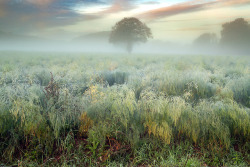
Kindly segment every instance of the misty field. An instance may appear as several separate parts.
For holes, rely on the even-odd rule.
[[[250,56],[207,56],[165,55],[135,55],[79,53],[66,53],[0,52],[0,164],[31,166],[41,165],[48,166],[54,165],[67,166],[158,166],[248,166],[250,161]]]

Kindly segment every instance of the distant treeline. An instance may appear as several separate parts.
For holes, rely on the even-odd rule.
[[[198,38],[194,40],[194,44],[197,48],[197,46],[202,49],[207,48],[209,49],[214,48],[220,49],[224,52],[239,53],[249,53],[250,51],[250,26],[247,21],[243,18],[239,18],[231,22],[226,23],[222,25],[221,36],[219,39],[216,34],[212,33],[207,33],[201,34]]]

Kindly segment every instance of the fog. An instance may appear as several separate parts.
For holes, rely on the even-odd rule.
[[[150,39],[146,42],[134,42],[133,47],[132,54],[140,54],[138,53],[147,54],[192,54],[215,55],[223,54],[242,55],[248,55],[250,52],[250,27],[248,23],[242,17],[231,22],[223,24],[220,37],[213,33],[205,33],[193,38],[193,40],[188,43],[180,43],[164,40],[154,39]],[[65,41],[57,39],[50,39],[24,35],[16,34],[9,32],[0,32],[0,50],[11,51],[36,51],[71,52],[77,52],[100,53],[126,53],[126,44],[121,43],[117,45],[112,45],[109,41],[111,31],[102,31],[104,32],[99,32],[87,34],[71,39]]]
[[[213,54],[249,54],[250,50],[250,29],[249,23],[250,17],[249,13],[250,5],[249,0],[230,0],[226,1],[222,0],[201,1],[191,0],[164,1],[160,0],[153,1],[149,0],[138,1],[124,0],[114,0],[110,1],[94,0],[93,1],[87,0],[72,1],[66,0],[0,0],[0,50],[23,51],[41,51],[72,52],[109,53],[127,53],[135,54],[139,53],[148,54],[202,54],[206,55]],[[142,22],[140,26],[141,30],[136,31],[132,36],[122,32],[129,31],[129,26],[121,28],[122,34],[110,37],[114,29],[118,22],[126,18],[136,18]],[[128,35],[130,39],[125,43],[121,43],[122,39],[127,39]]]
[[[26,51],[49,52],[76,52],[99,53],[126,53],[125,46],[121,45],[113,45],[108,42],[108,39],[104,41],[96,39],[95,40],[91,39],[87,39],[83,41],[57,41],[45,40],[41,41],[33,40],[28,40],[24,39],[24,40],[18,39],[20,40],[14,40],[10,41],[0,40],[0,51]],[[202,46],[196,45],[192,43],[188,44],[183,44],[157,40],[151,40],[146,43],[140,43],[134,44],[134,48],[132,54],[192,54],[212,55],[225,54],[239,54],[250,53],[246,51],[244,52],[236,48],[227,49],[223,49],[223,47],[218,45],[210,46]]]
[[[46,51],[59,52],[78,52],[99,53],[126,53],[125,46],[121,45],[113,45],[109,43],[107,38],[107,41],[101,41],[97,39],[95,40],[89,39],[91,40],[86,39],[85,41],[36,41],[18,40],[8,41],[0,40],[0,50],[5,51],[41,51],[48,52]],[[134,48],[132,54],[139,54],[137,53],[150,54],[187,54],[202,53],[206,54],[215,53],[215,51],[212,52],[209,48],[203,48],[202,50],[191,45],[180,44],[163,41],[152,40],[145,43],[140,43],[134,44]]]

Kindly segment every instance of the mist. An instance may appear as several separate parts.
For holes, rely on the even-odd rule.
[[[9,40],[1,39],[0,42],[0,51],[25,51],[48,52],[78,52],[97,53],[101,54],[102,53],[119,53],[123,54],[126,53],[125,46],[121,45],[115,45],[108,43],[108,37],[104,39],[96,39],[86,38],[83,40],[76,40],[66,41],[54,40],[42,39],[44,40],[30,39],[22,38]],[[217,55],[222,54],[226,55],[229,54],[233,55],[246,54],[250,53],[249,50],[238,47],[233,47],[229,48],[229,47],[222,46],[218,43],[211,45],[207,44],[203,45],[204,44],[198,44],[194,42],[190,42],[189,44],[158,40],[151,40],[145,43],[138,43],[134,44],[134,48],[132,54],[178,54],[183,55],[188,54]]]
[[[247,54],[249,53],[249,3],[249,0],[238,1],[234,0],[226,1],[191,1],[187,0],[183,1],[171,1],[167,2],[157,1],[134,1],[117,0],[104,2],[100,1],[79,1],[75,2],[64,0],[40,0],[36,1],[28,0],[2,0],[0,3],[0,50],[9,50],[42,51],[77,52],[122,53],[126,52],[125,46],[121,44],[115,46],[109,42],[111,30],[121,19],[134,17],[137,18],[151,30],[153,39],[141,42],[134,42],[132,54],[139,53],[178,54]]]
[[[250,114],[250,0],[106,0],[0,0],[0,166],[184,166],[249,166]]]
[[[214,33],[207,32],[193,37],[193,40],[188,42],[174,42],[162,39],[150,39],[146,42],[135,42],[133,45],[133,49],[132,54],[192,54],[215,55],[223,54],[238,55],[246,55],[250,53],[250,27],[247,21],[243,18],[238,18],[233,21],[225,23],[221,25],[221,31],[217,33],[219,36]],[[47,38],[43,38],[39,36],[23,35],[0,31],[0,50],[11,51],[40,51],[49,52],[47,51],[56,52],[77,52],[100,53],[126,53],[126,46],[122,44],[114,45],[109,42],[111,31],[104,31],[80,35],[74,38],[63,40],[54,37],[53,39]]]

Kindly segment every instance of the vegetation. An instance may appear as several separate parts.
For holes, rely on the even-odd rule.
[[[250,41],[250,26],[246,20],[242,18],[239,18],[231,22],[223,24],[222,26],[223,28],[221,32],[221,43],[224,47],[231,48],[235,48],[245,53],[249,53]]]
[[[218,39],[216,35],[217,34],[211,33],[205,33],[201,34],[198,38],[194,40],[194,45],[195,45],[199,47],[209,47],[214,46],[218,44]]]
[[[250,162],[250,74],[250,64],[249,57],[239,56],[178,56],[156,55],[105,55],[57,53],[0,52],[0,165],[34,166],[38,165],[49,166],[53,165],[68,166],[141,166],[146,165],[163,166],[248,166]]]
[[[216,54],[220,53],[234,55],[249,55],[250,49],[250,25],[247,21],[247,19],[242,18],[238,18],[233,21],[222,24],[222,29],[220,35],[221,36],[219,39],[215,33],[204,33],[202,34],[193,41],[193,50],[197,52],[195,53],[212,54]]]
[[[120,21],[117,23],[115,25],[112,29],[112,31],[110,35],[110,40],[109,38],[110,43],[117,44],[124,44],[126,45],[126,49],[128,53],[131,53],[133,49],[133,45],[136,43],[141,42],[147,42],[148,38],[152,38],[152,34],[150,28],[149,29],[146,25],[136,18],[132,17],[128,18],[125,18]]]

